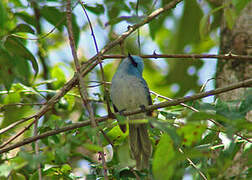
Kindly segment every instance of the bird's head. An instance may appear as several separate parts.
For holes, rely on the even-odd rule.
[[[132,71],[136,71],[141,75],[142,75],[144,67],[143,61],[141,57],[137,56],[133,56],[129,54],[128,53],[128,57],[125,59],[124,59],[122,63],[126,66],[128,66],[129,69],[127,70]]]

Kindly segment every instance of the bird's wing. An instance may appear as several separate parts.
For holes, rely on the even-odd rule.
[[[146,82],[142,77],[141,80],[144,85],[145,92],[147,95],[148,101],[148,105],[152,105],[153,104],[152,101],[151,96],[149,90],[148,84]],[[152,116],[152,112],[154,111],[147,111],[147,113],[145,113],[149,116]]]
[[[125,133],[127,129],[126,124],[120,124],[118,120],[118,123],[120,128],[123,132],[124,133]],[[115,113],[119,112],[116,106],[113,104],[113,106]]]

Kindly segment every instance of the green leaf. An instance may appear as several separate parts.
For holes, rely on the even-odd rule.
[[[127,120],[125,116],[120,115],[116,115],[116,118],[119,124],[126,125],[127,124]]]
[[[93,13],[98,15],[103,14],[104,14],[104,12],[105,10],[103,5],[101,4],[95,3],[95,6],[94,7],[92,6],[85,5],[85,8]]]
[[[13,93],[9,93],[4,99],[4,104],[8,104],[21,102],[20,101],[21,97],[19,92],[15,92]]]
[[[6,177],[6,179],[12,170],[12,167],[6,163],[2,163],[1,165],[0,163],[0,177]]]
[[[158,112],[165,117],[165,118],[169,120],[173,120],[177,118],[175,117],[177,117],[182,113],[180,112],[174,112],[170,111],[172,112],[160,111]]]
[[[112,128],[107,134],[107,135],[111,141],[112,141],[114,145],[120,145],[127,136],[128,134],[128,132],[124,133],[122,132],[119,126],[116,126]]]
[[[122,16],[111,19],[110,21],[106,23],[106,27],[108,25],[114,25],[123,21],[125,21],[130,24],[132,24],[130,25],[138,23],[143,20],[146,16],[138,16],[134,15],[132,16]]]
[[[135,160],[132,159],[130,154],[129,147],[129,146],[128,142],[122,144],[118,147],[117,154],[120,166],[119,168],[121,167],[125,167],[129,166],[128,167],[136,165],[135,164]]]
[[[38,64],[35,58],[32,54],[21,42],[18,38],[13,37],[9,36],[6,40],[4,44],[5,48],[10,52],[13,54],[20,56],[26,59],[31,61],[32,65],[33,68],[35,72],[35,76],[37,75],[38,71]]]
[[[123,20],[125,20],[130,24],[135,24],[140,22],[145,18],[147,17],[145,16],[138,16],[135,15],[131,16],[123,16],[119,17]]]
[[[66,99],[67,103],[68,107],[67,105],[67,110],[71,111],[73,108],[75,104],[75,97],[72,95],[67,94],[63,97]]]
[[[218,99],[216,106],[216,114],[222,115],[223,116],[227,119],[232,120],[244,118],[244,115],[240,112],[239,111],[237,107],[238,103],[239,104],[241,103],[238,101],[223,102]]]
[[[211,26],[210,21],[210,16],[208,13],[207,15],[203,16],[200,22],[199,28],[200,28],[199,30],[201,39],[206,39],[206,38],[210,31]]]
[[[72,15],[72,23],[73,31],[74,39],[76,47],[78,47],[79,40],[80,36],[80,30],[76,20],[76,16],[74,15]]]
[[[230,29],[232,29],[235,23],[236,18],[236,14],[235,11],[230,8],[225,8],[224,12],[224,16],[227,24],[227,27]]]
[[[247,112],[248,112],[252,110],[252,93],[246,96],[246,97],[241,103],[239,110],[241,113],[242,114],[245,116]]]
[[[235,6],[236,12],[238,14],[242,11],[251,0],[232,0],[233,5]]]
[[[64,173],[68,173],[72,171],[72,167],[68,164],[64,164],[61,168],[61,172]]]
[[[26,12],[24,11],[16,13],[14,15],[19,17],[27,23],[35,27],[36,25],[36,23],[35,18]]]
[[[0,1],[0,29],[2,29],[6,27],[4,25],[7,20],[7,15],[5,7],[3,5],[2,1]]]
[[[14,33],[19,32],[25,32],[33,34],[35,34],[35,32],[29,25],[25,24],[19,24],[10,32]]]
[[[58,65],[56,65],[52,68],[50,74],[51,72],[51,77],[54,78],[58,79],[54,82],[53,83],[55,87],[55,88],[59,88],[63,86],[66,81],[65,73],[64,72],[60,67],[60,65],[56,64]]]
[[[109,21],[110,21],[116,17],[118,17],[118,16],[122,10],[123,11],[130,12],[130,8],[129,8],[124,0],[115,0],[117,1],[111,0],[106,0],[105,3],[106,1],[108,15],[109,17]]]
[[[56,148],[55,155],[55,159],[57,162],[58,163],[65,163],[70,157],[70,150],[71,152],[70,144],[66,144],[66,145]]]
[[[181,143],[181,139],[179,135],[177,134],[176,129],[172,126],[169,125],[169,123],[158,121],[152,120],[151,122],[154,127],[159,129],[167,133],[172,139],[174,144],[173,144],[176,148],[177,146],[178,148]]]
[[[9,53],[5,49],[0,46],[0,84],[4,84],[5,88],[8,90],[10,89],[13,82],[15,78],[14,69],[13,59],[12,58]]]
[[[175,51],[173,52],[181,52],[184,48],[184,46],[192,43],[196,43],[199,42],[200,39],[199,26],[200,21],[203,15],[203,13],[196,0],[191,0],[189,1],[184,1],[184,9],[183,14],[180,21],[179,22],[179,29],[177,30],[177,34],[172,41],[173,42],[175,42],[176,43],[171,46],[173,46]],[[193,26],[192,24],[193,22]]]
[[[30,115],[34,112],[30,106],[24,106],[20,107],[12,106],[7,106],[6,108],[5,106],[4,117],[4,118],[2,122],[0,127],[2,128],[7,126],[12,123],[16,122],[16,121],[28,116],[29,115]]]
[[[221,115],[217,114],[210,113],[204,112],[195,112],[193,113],[187,118],[188,122],[193,121],[197,121],[206,120],[213,119],[218,121],[227,122],[228,122],[228,119],[225,117]]]
[[[61,21],[62,21],[62,18],[66,18],[65,17],[64,13],[60,12],[56,7],[48,6],[44,5],[40,11],[42,16],[50,23],[54,26],[60,31],[64,30],[63,29],[63,24],[66,21],[63,21],[64,22],[60,24],[57,24]]]
[[[175,169],[173,168],[175,167],[173,163],[171,163],[172,159],[174,158],[176,153],[175,153],[172,140],[169,135],[165,134],[163,134],[160,140],[155,153],[154,155],[153,164],[153,174],[156,180],[162,180],[166,179],[169,180],[173,175]]]
[[[9,178],[17,180],[26,180],[26,178],[23,174],[19,173],[15,172],[17,173],[12,173],[10,177]]]
[[[21,169],[29,163],[30,162],[28,162],[19,156],[18,156],[14,157],[14,158],[10,160],[11,166],[12,166],[14,170],[18,170]]]
[[[86,143],[82,145],[84,146],[82,147],[84,147],[89,150],[93,152],[99,152],[103,151],[102,147],[99,146],[94,144]]]
[[[178,134],[184,138],[183,140],[183,144],[187,146],[189,146],[197,144],[201,139],[203,134],[206,130],[207,126],[206,123],[202,124],[203,123],[189,123],[184,125],[183,125],[177,130]]]

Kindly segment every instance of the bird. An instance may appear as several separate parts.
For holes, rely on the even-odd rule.
[[[110,95],[111,93],[111,98],[115,112],[122,112],[126,110],[129,111],[134,110],[138,108],[144,108],[145,106],[152,105],[152,100],[150,95],[149,88],[146,82],[143,77],[143,73],[144,65],[143,61],[141,57],[128,54],[128,56],[122,61],[112,79],[111,88]],[[129,130],[129,144],[132,158],[136,161],[136,168],[140,170],[147,169],[149,168],[149,160],[151,156],[152,152],[152,146],[149,137],[147,129],[147,124],[140,121],[148,116],[152,115],[152,111],[146,111],[148,112],[128,116]],[[119,126],[124,133],[126,131],[126,124]]]

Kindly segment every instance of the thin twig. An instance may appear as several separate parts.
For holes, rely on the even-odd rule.
[[[38,163],[38,167],[37,165],[38,169],[38,174],[39,180],[42,180],[42,174],[41,165],[39,161]],[[39,155],[39,142],[38,141],[39,140],[35,141],[35,153],[38,157]],[[34,125],[34,136],[38,136],[38,121],[36,121],[36,123]]]
[[[26,130],[30,129],[31,126],[39,120],[37,119],[39,118],[35,117],[35,120],[31,121],[33,122],[31,123],[26,127],[21,130],[16,134],[2,144],[0,145],[0,149],[4,148],[4,147],[13,141],[18,137],[23,134]]]
[[[141,180],[141,179],[133,168],[130,168],[130,171],[135,175],[136,179],[137,180]]]
[[[140,57],[145,58],[152,58],[156,59],[161,58],[173,58],[190,59],[199,59],[203,58],[210,59],[223,59],[227,60],[231,59],[246,60],[252,60],[252,56],[242,55],[229,54],[225,55],[207,54],[157,54],[155,53],[151,55],[140,55]],[[103,55],[102,58],[105,59],[116,59],[128,57],[126,55],[122,55],[112,54],[110,55]]]
[[[123,34],[113,41],[105,46],[100,52],[91,58],[84,64],[82,65],[81,70],[82,74],[80,75],[84,76],[88,73],[94,68],[95,68],[98,63],[96,60],[106,53],[108,51],[114,47],[122,42],[130,35],[136,30],[142,26],[148,23],[163,13],[173,8],[179,3],[184,0],[173,0],[162,8],[160,8],[154,11],[142,21],[139,23],[132,26],[125,32]],[[42,116],[48,111],[49,111],[51,107],[55,104],[69,91],[78,83],[78,77],[76,73],[73,78],[68,81],[51,99],[47,101],[46,105],[43,106],[34,116],[38,117],[38,119]],[[29,127],[36,121],[34,121],[26,128],[24,128],[24,131],[29,129]]]
[[[139,50],[138,54],[141,55],[141,50],[140,37],[140,27],[137,31],[137,39],[138,49],[139,47],[138,52]],[[138,13],[140,0],[137,0],[136,9],[136,15],[138,18]]]
[[[153,91],[149,91],[156,96],[164,99],[169,101],[173,101],[174,99],[163,96]],[[180,105],[189,109],[190,109],[195,112],[199,112],[200,111],[195,108],[186,104],[182,103],[180,103]],[[225,129],[225,127],[221,124],[213,119],[209,119],[209,121],[210,121],[216,125],[217,126],[223,128],[221,129]],[[251,140],[246,137],[245,137],[239,133],[237,132],[234,134],[245,140],[249,142],[251,142]],[[222,131],[225,132],[226,132],[226,130]]]
[[[12,36],[28,40],[38,41],[39,40],[46,38],[55,31],[58,27],[59,26],[65,21],[66,17],[64,17],[66,16],[62,17],[59,21],[50,31],[45,34],[40,36],[41,37],[35,38],[29,38],[25,37],[15,34],[9,34]],[[76,7],[77,3],[73,6],[73,9]]]
[[[163,102],[153,105],[146,106],[145,108],[139,108],[133,111],[127,111],[123,112],[123,116],[127,116],[153,110],[166,107],[179,105],[179,104],[194,100],[201,99],[208,96],[222,93],[235,89],[243,87],[247,87],[252,85],[252,79],[250,79],[237,83],[235,83],[225,87],[215,89],[215,90],[204,92],[192,96],[188,96],[183,98],[173,99],[175,100],[167,102]],[[91,124],[91,120],[89,120],[82,122],[74,123],[68,126],[54,130],[48,131],[39,135],[35,137],[27,138],[21,141],[0,150],[0,154],[16,148],[43,138],[57,134],[78,128],[87,126]],[[108,116],[103,116],[105,117],[96,118],[95,120],[97,123],[105,121],[111,118]],[[252,143],[251,139],[246,138],[248,142]]]
[[[174,99],[167,97],[161,95],[153,91],[151,91],[149,92],[153,94],[157,97],[161,97],[160,98],[170,101],[173,101]],[[193,111],[198,112],[198,110],[193,107],[183,103],[180,103],[180,105],[187,108],[192,110]]]
[[[15,122],[4,128],[0,130],[0,135],[15,127],[20,124],[29,120],[35,117],[35,115],[27,117]],[[0,145],[0,148],[2,148],[2,145]]]
[[[91,32],[92,38],[93,36],[93,41],[95,45],[95,48],[98,55],[99,52],[98,46],[94,31],[92,25],[92,24],[89,17],[85,7],[82,1],[81,3],[81,0],[79,0],[79,4],[80,3],[85,14],[88,21]],[[105,83],[102,84],[104,85],[103,87],[105,98],[106,103],[107,107],[108,114],[112,114],[109,103],[109,93],[107,89],[107,84]],[[103,68],[102,63],[100,58],[98,58],[98,60],[101,72],[102,78],[102,82],[106,82]],[[101,128],[100,130],[102,133],[105,139],[113,146],[112,142],[106,134]],[[104,153],[101,153],[101,157],[102,155],[105,163],[105,160]],[[100,146],[102,145],[100,144],[99,144]]]
[[[6,107],[13,106],[41,106],[44,104],[42,103],[13,103],[11,104],[7,104],[3,105],[0,107],[0,111],[3,111]]]
[[[80,66],[76,51],[76,46],[75,46],[73,33],[72,26],[72,22],[71,18],[72,14],[71,9],[71,0],[68,0],[67,3],[67,23],[69,38],[70,45],[72,53],[72,57],[73,56],[79,83],[79,89],[83,104],[87,109],[89,113],[89,116],[91,120],[91,126],[97,130],[97,125],[95,119],[93,110],[89,101],[88,100],[88,93],[84,83],[84,81],[81,75]],[[99,153],[101,153],[103,169],[104,169],[104,179],[107,180],[108,180],[107,169],[107,168],[103,151]],[[101,146],[99,132],[97,132],[97,139],[100,146]],[[96,42],[95,44],[97,49],[97,53],[98,52],[98,48]],[[101,64],[100,62],[100,64],[101,70],[103,71]],[[93,30],[92,33],[93,35]],[[94,35],[93,36],[95,39]],[[98,60],[99,62],[99,57]]]
[[[201,177],[205,180],[207,180],[206,176],[205,176],[201,170],[197,168],[197,167],[194,163],[190,158],[186,157],[187,160],[191,166],[197,170]],[[183,155],[184,153],[180,147],[179,150]]]
[[[205,88],[209,81],[214,80],[216,79],[214,78],[209,78],[211,79],[207,79],[207,81],[201,86],[200,91],[201,92],[203,92]]]
[[[99,51],[97,42],[94,31],[92,25],[92,24],[89,17],[85,7],[83,3],[79,0],[79,2],[81,5],[86,17],[88,21],[91,32],[91,34],[93,38],[94,46],[95,44],[96,53],[99,54]],[[103,89],[104,91],[105,99],[107,106],[108,113],[111,114],[111,111],[109,103],[109,93],[107,89],[106,85],[105,83]],[[99,63],[100,68],[102,77],[102,81],[105,82],[105,77],[103,68],[101,59],[98,55],[98,59],[97,59]]]

